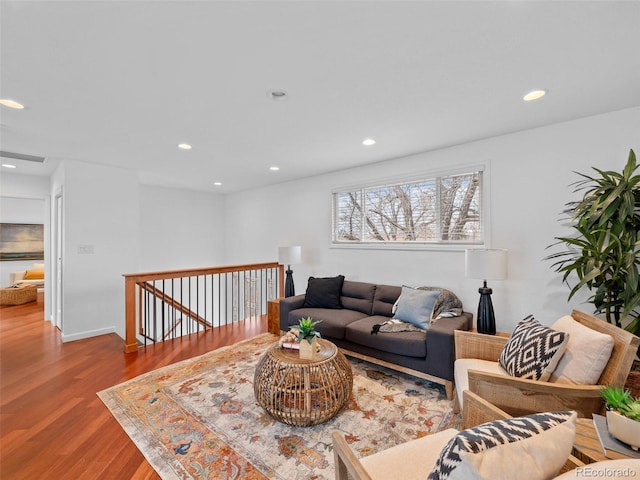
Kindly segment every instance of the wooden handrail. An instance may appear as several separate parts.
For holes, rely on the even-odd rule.
[[[177,310],[205,327],[212,327],[212,324],[174,299],[169,295],[147,282],[140,282],[138,284],[142,290],[148,292]]]
[[[284,292],[284,266],[274,262],[259,263],[214,267],[209,267],[138,273],[124,274],[125,282],[125,344],[124,349],[126,353],[135,352],[138,348],[138,344],[136,332],[136,286],[139,285],[143,288],[149,288],[142,286],[151,281],[222,274],[246,271],[269,269],[273,268],[278,269],[278,292]],[[189,316],[193,313],[171,298],[171,305]],[[194,320],[199,321],[206,321],[195,315]],[[157,296],[159,292],[153,292]],[[165,293],[165,298],[169,298]]]

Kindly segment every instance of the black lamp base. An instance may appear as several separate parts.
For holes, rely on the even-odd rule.
[[[477,317],[477,331],[482,334],[495,335],[496,333],[495,317],[491,297],[492,289],[487,287],[486,280],[483,287],[479,288],[480,298]]]
[[[285,290],[285,297],[290,297],[295,295],[295,288],[293,279],[292,275],[292,271],[289,265],[287,271],[286,269]]]

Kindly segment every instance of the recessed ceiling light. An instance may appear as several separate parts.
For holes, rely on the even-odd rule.
[[[546,95],[547,92],[544,90],[534,90],[524,95],[523,100],[526,101],[531,101],[539,99]]]
[[[213,185],[216,186],[222,186],[222,182],[214,182]]]
[[[13,169],[17,167],[16,166],[11,164],[2,164],[2,167]]]
[[[281,169],[277,166],[271,166],[270,169],[272,171],[278,171]]]
[[[374,139],[368,138],[364,140],[363,139],[362,144],[365,146],[371,146],[375,144],[376,142]]]
[[[287,100],[288,96],[286,91],[279,89],[275,89],[267,92],[268,99],[269,98],[270,98],[275,101],[282,101]]]
[[[188,150],[192,149],[192,146],[190,144],[184,143],[180,143],[179,145],[178,143],[178,148],[179,148],[183,150]]]
[[[24,105],[20,103],[10,99],[0,99],[0,104],[1,104],[7,107],[15,109],[24,109]]]

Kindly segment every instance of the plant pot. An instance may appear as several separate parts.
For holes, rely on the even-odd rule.
[[[300,359],[312,360],[315,358],[317,350],[317,337],[314,337],[311,342],[305,339],[301,340],[299,344],[300,348],[299,353]]]
[[[633,450],[638,451],[640,444],[640,422],[634,420],[630,418],[626,417],[615,411],[610,410],[606,411],[607,425],[610,434],[617,439],[629,445]]]

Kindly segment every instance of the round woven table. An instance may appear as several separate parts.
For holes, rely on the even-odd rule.
[[[319,340],[320,349],[314,360],[304,360],[299,358],[299,351],[280,348],[277,343],[270,347],[260,359],[256,367],[254,378],[254,392],[258,402],[274,419],[293,426],[311,426],[326,422],[334,416],[348,400],[353,387],[353,377],[350,364],[334,344],[326,340]]]

